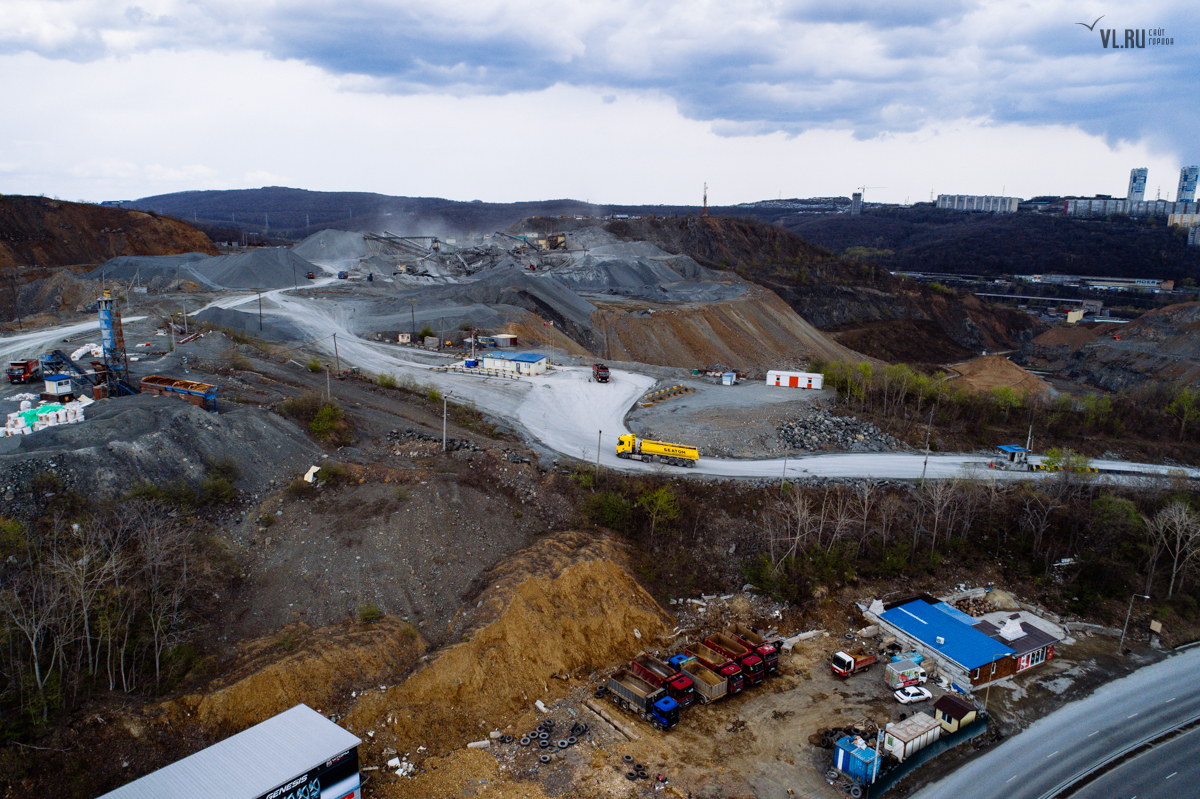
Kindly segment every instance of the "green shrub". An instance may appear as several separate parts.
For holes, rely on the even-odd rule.
[[[394,389],[398,387],[398,383],[396,377],[390,373],[380,373],[377,377],[376,381],[379,386],[385,388]]]
[[[365,624],[375,622],[384,618],[384,613],[373,603],[368,603],[361,606],[358,611],[359,621]]]
[[[307,367],[310,372],[316,373],[322,371],[322,363],[315,357],[311,357],[307,363]]]

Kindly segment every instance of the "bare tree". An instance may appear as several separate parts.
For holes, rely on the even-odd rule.
[[[1177,581],[1200,556],[1200,521],[1184,503],[1177,501],[1171,503],[1146,521],[1146,530],[1152,546],[1145,593],[1149,594],[1155,570],[1160,556],[1165,553],[1171,557],[1171,575],[1167,596],[1169,600],[1173,595]]]
[[[0,610],[24,640],[28,649],[29,666],[39,694],[43,722],[48,718],[48,704],[46,694],[46,686],[56,667],[62,649],[52,640],[64,600],[64,592],[59,581],[47,572],[32,570],[15,578],[0,596]],[[49,651],[49,662],[43,663]]]

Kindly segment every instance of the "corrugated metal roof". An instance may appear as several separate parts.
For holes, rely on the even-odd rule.
[[[1019,656],[1041,649],[1058,641],[1056,637],[1026,622],[1021,621],[1019,626],[1025,634],[1005,642]],[[996,640],[1003,640],[1000,636],[1000,628],[988,621],[980,621],[975,625],[975,629]]]
[[[548,356],[542,354],[532,353],[490,353],[484,356],[486,358],[494,358],[516,362],[529,363],[534,363],[546,359]]]
[[[1028,452],[1028,450],[1023,447],[1015,445],[999,445],[998,449],[1007,453],[1011,453]]]
[[[945,602],[938,602],[934,607],[967,625],[974,627],[979,621],[979,620]]]
[[[978,630],[930,604],[919,599],[883,612],[881,618],[920,641],[929,648],[969,671],[1014,653],[1012,649],[999,643]],[[938,644],[939,636],[944,640]]]
[[[255,799],[262,795],[359,744],[360,739],[306,706],[301,704],[242,732],[104,795],[100,799]]]

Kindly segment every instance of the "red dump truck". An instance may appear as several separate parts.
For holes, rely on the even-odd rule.
[[[596,382],[607,383],[610,379],[610,373],[608,367],[602,363],[594,363],[592,368],[593,370],[593,378]]]
[[[695,703],[694,681],[689,676],[648,654],[642,654],[631,660],[631,671],[652,685],[661,688],[683,708]]]
[[[849,652],[841,651],[834,654],[831,661],[832,672],[843,677],[848,677],[855,673],[865,670],[876,663],[878,658],[874,653],[869,653],[860,647]]]
[[[725,696],[728,692],[728,679],[705,666],[693,656],[682,655],[671,658],[671,663],[677,663],[681,670],[692,678],[696,697],[703,703],[708,704]]]
[[[769,641],[750,628],[735,622],[725,630],[725,634],[729,635],[741,641],[755,651],[762,659],[767,672],[777,671],[779,663],[779,647],[773,642]]]
[[[705,643],[728,657],[740,665],[748,683],[754,685],[760,684],[766,675],[763,660],[752,649],[735,638],[723,633],[719,633],[706,638]]]
[[[744,687],[744,676],[740,667],[721,652],[713,649],[703,643],[689,644],[685,649],[685,653],[694,657],[702,664],[728,681],[728,694],[738,694]]]
[[[9,382],[13,384],[24,384],[41,378],[41,371],[40,362],[35,359],[10,362],[7,368],[6,373]]]

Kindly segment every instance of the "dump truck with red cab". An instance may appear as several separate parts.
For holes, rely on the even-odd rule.
[[[666,694],[665,690],[657,688],[636,675],[630,669],[620,668],[613,673],[606,685],[609,698],[620,707],[635,712],[640,718],[650,721],[655,727],[665,730],[672,728],[678,724],[679,716],[679,704]]]
[[[597,382],[605,383],[609,382],[610,376],[608,367],[602,363],[594,363],[592,367],[593,379]]]
[[[866,670],[876,663],[878,658],[874,653],[869,653],[864,649],[860,647],[849,652],[839,651],[832,656],[831,663],[832,672],[843,677],[848,677],[860,671]]]
[[[701,663],[728,681],[728,694],[737,694],[743,689],[745,680],[741,667],[722,653],[702,643],[689,644],[685,649],[685,653],[694,657]]]
[[[641,654],[632,660],[630,666],[632,672],[656,687],[661,688],[684,709],[695,702],[694,682],[688,675],[648,654]]]
[[[728,692],[728,680],[703,664],[693,656],[687,655],[678,655],[670,658],[671,663],[692,678],[695,694],[701,703],[708,704],[725,696]]]
[[[6,372],[9,382],[13,384],[24,384],[41,378],[41,371],[40,362],[35,359],[30,360],[14,361],[9,363]]]
[[[777,671],[779,663],[779,646],[774,642],[768,640],[750,628],[739,623],[733,623],[726,629],[725,633],[749,646],[753,651],[761,657],[767,672]]]
[[[753,649],[734,638],[723,633],[718,633],[705,639],[705,643],[709,646],[724,654],[740,666],[745,676],[746,681],[751,685],[756,685],[762,682],[765,676],[765,668],[762,658],[754,653]]]

